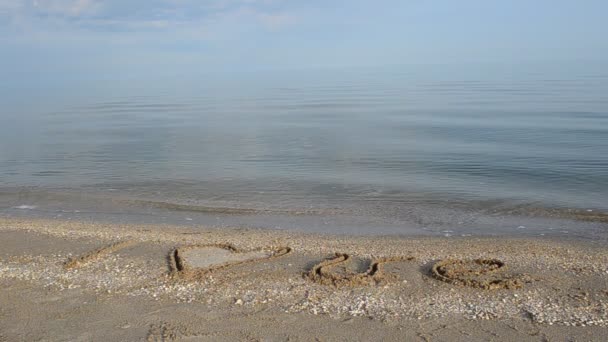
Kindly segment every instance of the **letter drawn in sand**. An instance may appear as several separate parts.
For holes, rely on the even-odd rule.
[[[523,275],[506,273],[505,263],[496,259],[485,259],[463,260],[446,259],[436,262],[433,266],[431,272],[433,277],[448,283],[484,289],[516,289],[521,288],[528,278]]]
[[[95,250],[85,254],[78,257],[74,257],[69,259],[63,266],[67,269],[71,269],[83,266],[85,264],[102,257],[103,256],[134,245],[138,241],[132,240],[128,240],[126,241],[118,242]]]
[[[393,262],[414,260],[414,257],[397,257],[383,258],[371,261],[368,268],[363,272],[354,272],[346,269],[345,265],[353,259],[350,255],[337,252],[335,256],[316,265],[305,275],[312,281],[325,285],[329,285],[338,287],[345,286],[375,285],[388,280],[391,276],[384,273],[383,267],[386,263]],[[343,270],[339,271],[336,269],[342,266]]]

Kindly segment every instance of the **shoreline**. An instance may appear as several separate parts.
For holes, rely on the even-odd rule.
[[[510,235],[506,233],[502,235],[449,235],[368,234],[370,235],[297,230],[240,226],[209,226],[196,224],[150,223],[118,223],[110,221],[103,221],[57,217],[53,218],[43,218],[24,216],[14,217],[0,216],[0,231],[25,231],[37,234],[44,234],[60,238],[89,238],[104,241],[122,240],[135,238],[144,242],[184,243],[184,235],[191,239],[197,236],[202,236],[218,243],[224,239],[229,239],[249,247],[261,244],[257,238],[253,241],[243,240],[242,236],[266,237],[274,241],[296,241],[301,251],[308,253],[318,252],[320,243],[334,246],[348,242],[355,242],[342,246],[352,252],[360,253],[362,248],[371,251],[363,255],[381,254],[390,254],[385,247],[378,247],[374,245],[366,245],[366,242],[381,243],[395,246],[415,244],[422,242],[426,244],[459,242],[494,243],[505,244],[526,242],[533,243],[575,246],[579,248],[605,248],[604,241],[592,240],[586,237],[568,236],[544,236]]]
[[[517,237],[534,237],[564,239],[577,239],[608,242],[608,213],[601,210],[565,208],[545,208],[522,204],[502,202],[472,203],[464,204],[456,202],[434,203],[373,203],[369,204],[343,203],[322,203],[309,207],[272,206],[267,203],[227,203],[210,201],[194,202],[166,202],[144,197],[140,198],[117,194],[102,194],[88,191],[82,192],[55,192],[25,190],[21,192],[0,192],[0,218],[39,219],[58,219],[112,224],[117,225],[160,224],[195,228],[201,226],[228,229],[235,227],[280,230],[302,233],[326,233],[344,236],[400,236],[417,238],[423,236],[467,237],[482,236],[506,238]]]
[[[0,218],[0,284],[6,289],[0,297],[0,337],[10,340],[46,338],[60,334],[66,339],[88,336],[95,340],[108,333],[109,340],[155,338],[166,333],[176,339],[221,336],[285,339],[310,340],[326,329],[324,338],[359,338],[372,331],[383,331],[385,339],[394,340],[406,335],[419,340],[448,340],[452,337],[486,339],[489,331],[502,340],[513,334],[526,339],[559,336],[600,340],[608,338],[608,252],[604,244],[585,241],[535,238],[349,236],[252,229],[213,229],[160,225],[106,224],[60,220],[18,219]],[[442,281],[432,274],[433,265],[446,260],[466,261],[475,259],[498,260],[506,266],[493,273],[473,279],[454,278],[451,282]],[[193,255],[187,261],[201,270],[195,278],[183,277],[171,268],[170,257],[175,250],[191,246],[207,257],[231,259],[238,252],[246,262],[229,263],[218,269],[205,269]],[[493,285],[502,279],[515,279],[518,286],[492,289],[467,285],[490,281]],[[347,279],[339,282],[317,281],[309,273],[321,267],[331,279]],[[63,332],[53,322],[57,315],[74,324]],[[381,266],[381,276],[369,272],[376,260],[391,260]],[[98,324],[93,322],[112,307],[117,313]],[[349,256],[333,265],[326,265],[337,253]],[[37,328],[22,329],[25,318],[36,321]],[[269,259],[275,249],[289,247],[289,252]],[[230,320],[242,321],[244,329],[236,329]],[[244,256],[259,250],[249,261]],[[290,322],[291,328],[283,327],[281,321]],[[67,269],[68,260],[78,260]]]

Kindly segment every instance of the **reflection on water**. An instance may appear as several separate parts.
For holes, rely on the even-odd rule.
[[[329,70],[310,72],[281,72],[168,79],[152,83],[143,81],[99,82],[19,92],[20,98],[6,98],[0,121],[0,186],[7,188],[29,186],[104,191],[111,189],[136,197],[231,207],[286,207],[290,208],[368,206],[426,203],[491,203],[497,201],[534,204],[535,208],[556,206],[608,210],[608,76],[593,70],[535,69],[460,69],[447,67],[437,70]]]

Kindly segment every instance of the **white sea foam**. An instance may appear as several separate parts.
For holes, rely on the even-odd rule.
[[[30,210],[32,210],[37,208],[37,206],[31,205],[21,205],[19,206],[12,207],[15,209]]]

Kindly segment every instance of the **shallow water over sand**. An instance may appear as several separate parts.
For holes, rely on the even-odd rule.
[[[3,89],[0,135],[0,185],[5,211],[48,203],[59,210],[77,210],[79,199],[52,198],[51,194],[86,193],[156,203],[142,206],[171,211],[209,212],[210,208],[223,208],[219,214],[256,214],[299,216],[302,212],[378,218],[383,222],[416,222],[421,226],[465,225],[470,216],[518,215],[605,222],[608,199],[608,74],[590,66],[444,67],[327,70],[196,76],[158,80],[134,80],[82,82]],[[373,233],[384,224],[368,222],[361,226]],[[23,189],[29,190],[28,201],[22,201]],[[65,208],[55,205],[64,200]]]

